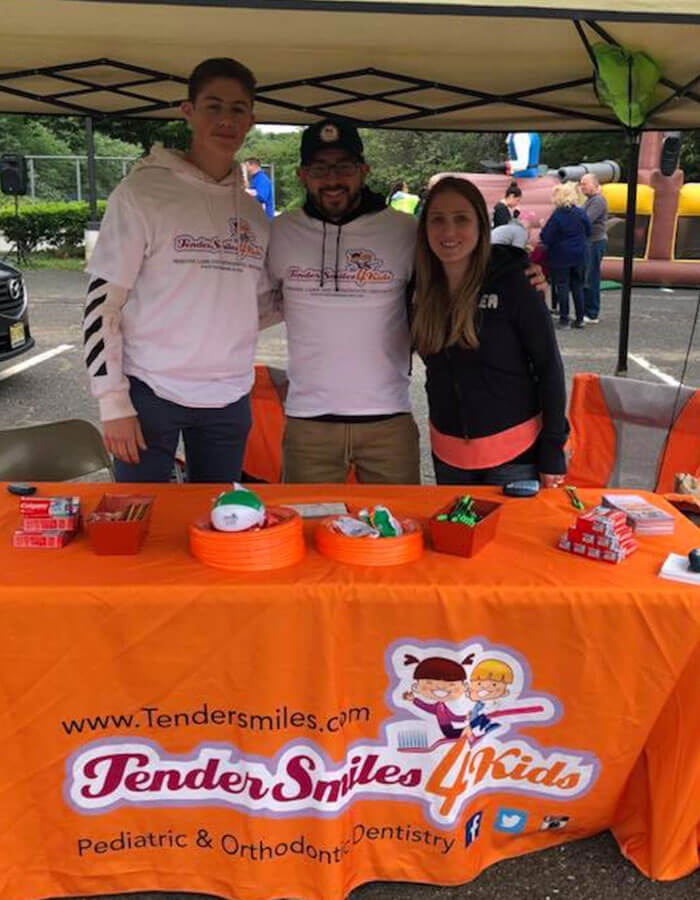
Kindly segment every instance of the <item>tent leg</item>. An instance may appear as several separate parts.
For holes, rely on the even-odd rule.
[[[627,375],[627,370],[633,263],[634,247],[634,238],[636,218],[636,204],[638,180],[638,170],[641,136],[640,130],[629,130],[627,134],[629,145],[627,206],[625,228],[623,274],[620,316],[620,327],[616,375]]]
[[[85,122],[85,131],[87,155],[88,192],[89,208],[89,214],[88,229],[95,230],[99,230],[99,221],[97,211],[96,168],[95,161],[95,147],[93,125],[93,120],[91,116],[87,116]]]

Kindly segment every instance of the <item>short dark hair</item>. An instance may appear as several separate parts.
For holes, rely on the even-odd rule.
[[[261,167],[261,163],[259,159],[253,156],[251,156],[246,158],[245,162],[248,163],[252,163],[258,166],[259,167]]]
[[[231,58],[221,57],[223,58],[209,58],[199,63],[190,74],[188,81],[188,98],[190,102],[194,103],[201,92],[211,80],[218,78],[228,78],[238,81],[249,96],[252,102],[255,96],[256,84],[255,76],[250,69],[240,62]]]
[[[521,197],[522,195],[522,191],[516,182],[511,182],[508,187],[505,193],[506,197],[510,196]]]

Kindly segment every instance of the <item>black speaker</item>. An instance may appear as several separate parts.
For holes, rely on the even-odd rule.
[[[28,182],[27,164],[26,159],[23,155],[15,154],[3,154],[0,158],[0,190],[5,194],[18,196],[27,194]]]
[[[660,164],[661,173],[665,176],[671,176],[678,166],[681,147],[681,137],[680,132],[668,132],[664,136],[661,153]]]

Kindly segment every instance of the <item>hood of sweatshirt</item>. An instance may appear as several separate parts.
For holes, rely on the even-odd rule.
[[[485,277],[483,290],[487,292],[489,288],[516,271],[521,271],[529,265],[529,258],[527,252],[517,247],[510,245],[491,245],[489,260]]]
[[[214,189],[231,190],[231,188],[242,188],[243,184],[242,174],[239,166],[236,162],[229,173],[222,180],[217,180],[200,169],[186,158],[182,151],[165,148],[161,145],[155,143],[150,154],[135,164],[130,171],[130,175],[139,173],[146,169],[166,169],[186,181],[197,184],[201,186],[206,185]]]
[[[334,265],[334,280],[335,292],[339,290],[338,272],[340,237],[343,226],[349,224],[363,215],[380,212],[387,208],[383,198],[365,186],[361,192],[359,205],[351,210],[340,220],[334,221],[328,218],[316,205],[309,194],[303,207],[305,213],[311,218],[321,221],[323,225],[323,232],[320,263],[320,287],[323,288],[325,284],[326,260],[326,233],[327,225],[336,226],[338,230],[336,235]]]
[[[246,196],[243,191],[243,179],[240,166],[234,161],[231,171],[222,180],[217,180],[186,159],[183,152],[167,148],[155,143],[150,154],[135,164],[130,171],[127,181],[138,181],[141,174],[147,171],[158,170],[168,171],[184,182],[196,187],[210,203],[214,197],[220,198],[224,194],[232,195],[233,214],[236,222],[235,239],[238,253],[240,248],[240,233],[241,198]]]

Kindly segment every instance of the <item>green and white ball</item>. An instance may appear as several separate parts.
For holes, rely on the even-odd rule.
[[[213,528],[217,530],[232,532],[245,530],[263,523],[265,516],[265,507],[258,497],[238,483],[233,483],[233,490],[224,492],[218,496],[213,505],[210,516]]]

